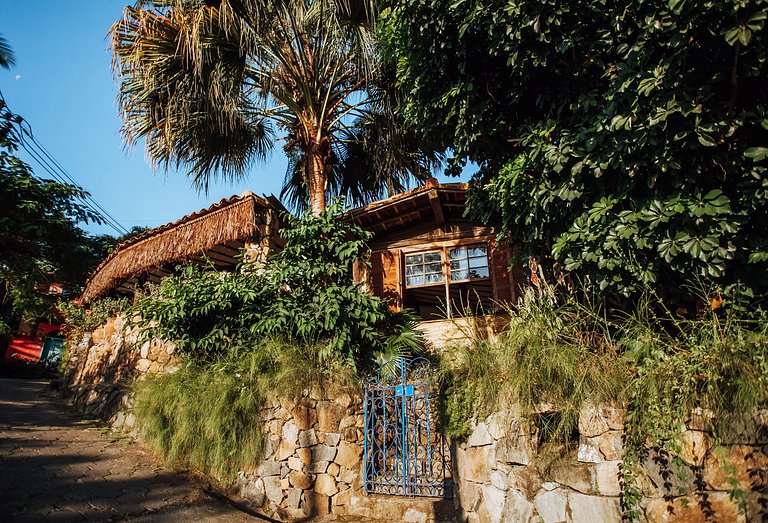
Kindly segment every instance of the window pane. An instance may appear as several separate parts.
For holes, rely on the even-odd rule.
[[[442,267],[441,263],[432,263],[424,266],[425,270],[424,272],[427,273],[441,273],[442,271]]]
[[[406,278],[406,282],[408,286],[416,285],[420,285],[424,284],[424,276],[410,276]]]
[[[425,283],[437,283],[442,282],[443,278],[441,273],[436,273],[438,274],[429,274],[425,276]]]
[[[465,269],[461,269],[463,270],[457,270],[451,271],[451,279],[455,281],[457,281],[469,279],[469,272]]]
[[[468,267],[468,262],[465,258],[460,260],[453,260],[450,262],[450,266],[452,270],[457,269],[463,269]]]
[[[481,278],[488,277],[489,275],[489,271],[487,267],[484,267],[480,268],[476,268],[470,269],[470,277],[473,278]]]
[[[431,253],[425,253],[424,256],[424,263],[437,262],[441,262],[442,260],[441,253],[439,252],[433,252]]]
[[[486,247],[481,245],[477,245],[479,246],[473,246],[468,249],[468,257],[486,256],[487,252]]]
[[[450,250],[449,253],[449,258],[452,259],[462,258],[466,258],[467,254],[466,252],[466,248],[461,247],[459,248],[455,248]]]
[[[472,268],[482,267],[486,267],[488,266],[488,262],[487,257],[484,256],[482,257],[469,258],[469,266]]]
[[[423,255],[421,254],[418,254],[414,255],[410,255],[406,256],[406,264],[409,265],[415,264],[419,264],[423,263]]]
[[[423,265],[416,265],[414,266],[406,266],[406,274],[409,275],[422,274],[423,272]]]

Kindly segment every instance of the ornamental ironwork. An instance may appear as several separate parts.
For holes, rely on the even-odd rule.
[[[364,414],[365,418],[364,460],[365,468],[365,491],[369,493],[432,497],[453,497],[450,450],[445,438],[437,429],[437,411],[431,403],[431,364],[425,358],[416,358],[409,361],[401,359],[384,366],[365,388]]]

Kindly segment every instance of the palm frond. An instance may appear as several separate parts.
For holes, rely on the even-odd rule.
[[[12,50],[10,46],[6,40],[0,35],[0,68],[9,69],[15,65],[15,58]]]
[[[216,173],[225,178],[239,178],[245,176],[253,162],[264,159],[272,144],[272,128],[262,117],[242,89],[245,61],[235,34],[224,32],[218,24],[218,12],[208,8],[186,12],[171,8],[163,12],[128,8],[124,18],[116,23],[111,30],[115,73],[121,82],[118,102],[123,116],[123,134],[129,146],[142,139],[147,143],[147,156],[153,165],[165,168],[171,166],[188,168],[194,183],[200,189],[206,190],[211,176]]]
[[[309,150],[322,152],[327,193],[348,196],[354,204],[406,188],[412,180],[424,180],[443,159],[416,136],[403,132],[391,108],[395,105],[391,100],[381,103],[392,80],[384,73],[375,31],[378,4],[372,0],[139,0],[111,30],[115,74],[120,82],[119,105],[124,120],[123,135],[128,146],[145,140],[148,159],[156,168],[186,167],[195,185],[204,190],[212,177],[241,178],[271,150],[276,132],[286,133],[284,149],[290,160],[283,195],[294,208],[301,208],[308,199]]]

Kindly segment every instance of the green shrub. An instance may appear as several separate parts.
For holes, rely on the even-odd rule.
[[[679,317],[671,313],[657,315],[648,313],[657,300],[650,294],[633,315],[622,321],[620,336],[621,349],[632,363],[632,379],[629,383],[624,464],[622,468],[625,512],[629,519],[639,519],[641,514],[635,506],[642,494],[637,482],[641,464],[650,448],[669,456],[671,463],[679,471],[683,470],[679,459],[681,427],[694,410],[701,409],[713,415],[711,431],[716,441],[738,441],[740,436],[755,431],[754,416],[758,409],[768,405],[768,324],[764,315],[756,320],[745,321],[738,318],[733,309],[717,314],[710,309],[694,320]],[[745,494],[733,477],[731,496],[743,504]]]
[[[67,301],[63,300],[58,303],[56,307],[59,312],[64,316],[64,326],[70,339],[79,341],[83,334],[94,330],[105,323],[108,318],[113,317],[119,313],[129,308],[131,304],[131,300],[127,297],[115,298],[107,297],[96,301],[85,307],[73,301]]]
[[[308,214],[300,218],[287,217],[288,227],[281,231],[287,242],[284,250],[269,259],[265,268],[246,263],[236,272],[222,273],[194,265],[187,266],[178,274],[165,278],[158,288],[142,299],[134,309],[140,315],[147,334],[177,342],[180,352],[198,361],[213,361],[228,352],[248,351],[265,339],[280,338],[295,344],[320,347],[323,356],[352,367],[370,364],[374,354],[391,349],[394,342],[403,351],[413,350],[413,317],[406,313],[392,313],[386,303],[352,282],[352,264],[363,258],[367,250],[366,241],[370,235],[355,225],[341,222],[335,216],[342,207],[335,203],[318,219]]]
[[[457,349],[454,356],[440,361],[444,424],[449,435],[467,436],[474,420],[517,405],[533,422],[535,413],[556,408],[556,415],[546,417],[539,439],[561,443],[568,440],[577,425],[579,410],[587,403],[613,404],[627,408],[625,451],[622,468],[624,516],[631,520],[639,519],[638,503],[643,495],[637,484],[642,464],[651,450],[657,454],[659,463],[668,462],[672,474],[682,473],[680,454],[681,427],[695,410],[702,409],[714,416],[711,431],[717,441],[737,441],[756,429],[753,418],[758,409],[768,406],[768,317],[754,312],[745,319],[739,307],[723,307],[718,293],[703,292],[701,302],[711,304],[695,318],[686,318],[664,310],[660,299],[652,292],[639,301],[633,313],[609,318],[596,307],[570,294],[557,297],[549,287],[540,290],[530,289],[517,310],[511,312],[507,330],[494,340],[476,340],[471,346]],[[744,494],[734,477],[731,495],[743,503]],[[714,302],[704,298],[715,296]]]

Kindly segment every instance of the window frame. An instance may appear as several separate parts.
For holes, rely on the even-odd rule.
[[[491,265],[489,253],[489,247],[487,243],[480,242],[469,244],[459,245],[446,248],[448,265],[449,283],[462,283],[487,280],[491,278]],[[466,269],[455,269],[458,270],[466,270],[469,275],[472,268],[469,260],[473,258],[479,258],[479,256],[468,256],[468,250],[479,246],[483,248],[485,252],[484,255],[486,263],[484,267],[487,271],[487,276],[470,277],[462,279],[454,279],[453,274],[454,270],[450,266],[451,261],[467,260],[467,265]],[[467,256],[453,260],[450,256],[450,251],[457,249],[465,249],[467,252]]]
[[[412,289],[424,287],[441,286],[491,280],[493,276],[492,272],[491,255],[491,247],[488,241],[478,241],[474,239],[471,241],[463,242],[446,245],[429,247],[423,246],[414,246],[413,250],[402,251],[402,268],[403,266],[401,286],[405,289]],[[487,264],[488,275],[479,277],[457,280],[452,279],[451,274],[450,261],[450,251],[454,249],[458,249],[462,248],[469,249],[476,246],[481,246],[485,248],[485,256]],[[407,262],[407,256],[424,255],[431,253],[440,253],[441,259],[442,281],[412,285],[408,285]],[[423,261],[422,266],[427,265]],[[470,260],[468,255],[465,259]]]
[[[438,249],[432,249],[421,251],[416,251],[407,253],[403,253],[403,265],[404,269],[403,274],[403,285],[408,289],[440,285],[445,285],[446,281],[445,266],[445,253],[443,248]],[[440,274],[441,278],[440,281],[412,285],[407,284],[409,276],[418,276],[420,275],[408,275],[407,270],[409,265],[407,260],[409,256],[415,256],[419,255],[423,256],[435,253],[441,254],[439,262],[429,262],[429,264],[440,263],[441,268],[439,273],[432,272],[430,273],[422,272],[420,276],[425,277],[428,274]],[[424,268],[428,264],[422,257],[422,261],[419,265]]]

